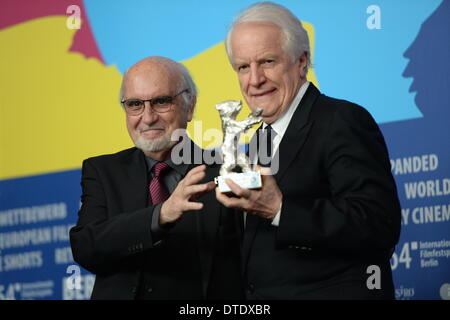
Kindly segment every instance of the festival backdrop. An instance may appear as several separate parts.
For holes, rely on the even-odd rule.
[[[95,277],[74,263],[67,232],[75,224],[80,203],[80,169],[83,158],[112,153],[132,146],[125,124],[125,117],[118,101],[121,77],[125,70],[142,58],[153,55],[165,56],[183,63],[191,72],[199,88],[198,102],[194,120],[187,129],[195,142],[208,149],[220,146],[220,119],[213,105],[224,100],[242,100],[236,77],[226,57],[223,40],[234,15],[255,1],[161,0],[136,1],[80,0],[1,0],[0,5],[0,287],[0,299],[89,299]],[[327,95],[352,101],[366,107],[379,124],[385,136],[402,207],[402,235],[391,260],[397,299],[450,299],[450,0],[345,0],[341,1],[279,0],[301,19],[310,37],[313,65],[307,77]],[[245,105],[241,118],[250,112]],[[251,131],[241,142],[248,142]]]

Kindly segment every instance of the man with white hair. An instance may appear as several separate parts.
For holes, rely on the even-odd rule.
[[[215,185],[213,179],[218,173],[218,166],[194,165],[195,153],[204,152],[192,143],[191,158],[182,163],[170,155],[175,145],[192,141],[173,141],[173,136],[177,129],[186,129],[188,122],[192,120],[197,95],[195,86],[186,68],[177,62],[161,57],[151,57],[139,61],[124,74],[121,92],[121,102],[124,109],[128,132],[136,147],[113,154],[91,158],[84,161],[82,171],[82,203],[77,224],[69,232],[74,260],[96,276],[92,299],[238,299],[243,297],[241,282],[236,226],[233,214],[217,202],[212,191]]]
[[[227,52],[231,63],[237,74],[243,96],[252,110],[263,108],[263,123],[251,143],[263,132],[270,137],[267,149],[273,150],[271,168],[278,169],[271,175],[263,175],[263,187],[258,190],[247,190],[228,180],[235,197],[220,193],[216,188],[216,198],[226,206],[245,213],[245,233],[243,239],[243,268],[246,284],[246,293],[248,299],[391,299],[395,296],[389,259],[399,238],[400,226],[400,210],[395,183],[391,174],[387,149],[382,135],[376,123],[365,109],[348,101],[333,99],[322,94],[306,77],[310,61],[310,53],[308,36],[300,21],[288,9],[270,2],[261,2],[253,5],[242,12],[233,23],[226,39]]]

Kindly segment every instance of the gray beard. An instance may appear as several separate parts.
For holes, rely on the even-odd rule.
[[[176,141],[172,141],[170,135],[166,133],[161,137],[159,139],[153,140],[147,140],[145,139],[141,136],[139,136],[135,142],[136,147],[142,150],[142,151],[151,152],[157,152],[165,150],[169,150],[178,142]]]

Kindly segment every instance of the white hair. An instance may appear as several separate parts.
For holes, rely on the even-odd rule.
[[[227,54],[232,65],[234,67],[233,55],[231,45],[231,35],[234,28],[239,24],[249,22],[267,22],[272,23],[280,27],[284,36],[283,43],[283,49],[291,58],[293,62],[300,58],[303,53],[307,52],[307,63],[305,73],[306,74],[311,63],[310,58],[310,51],[308,34],[302,25],[300,20],[290,11],[286,8],[280,5],[270,2],[259,2],[247,8],[243,11],[235,18],[229,31],[228,31],[225,43]]]
[[[179,68],[181,69],[182,77],[183,81],[179,84],[179,91],[186,89],[187,89],[191,99],[194,97],[197,97],[198,92],[195,83],[192,78],[188,70],[183,64],[179,63],[177,63]],[[190,104],[191,100],[184,94],[182,94],[185,110]]]

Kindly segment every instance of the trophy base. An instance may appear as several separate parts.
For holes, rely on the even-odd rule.
[[[227,184],[226,185],[225,179],[231,179],[242,188],[249,189],[256,189],[261,188],[262,184],[261,176],[260,172],[256,171],[249,171],[251,172],[239,173],[232,173],[216,177],[214,180],[219,189],[220,192],[224,193],[231,192],[231,190]]]

